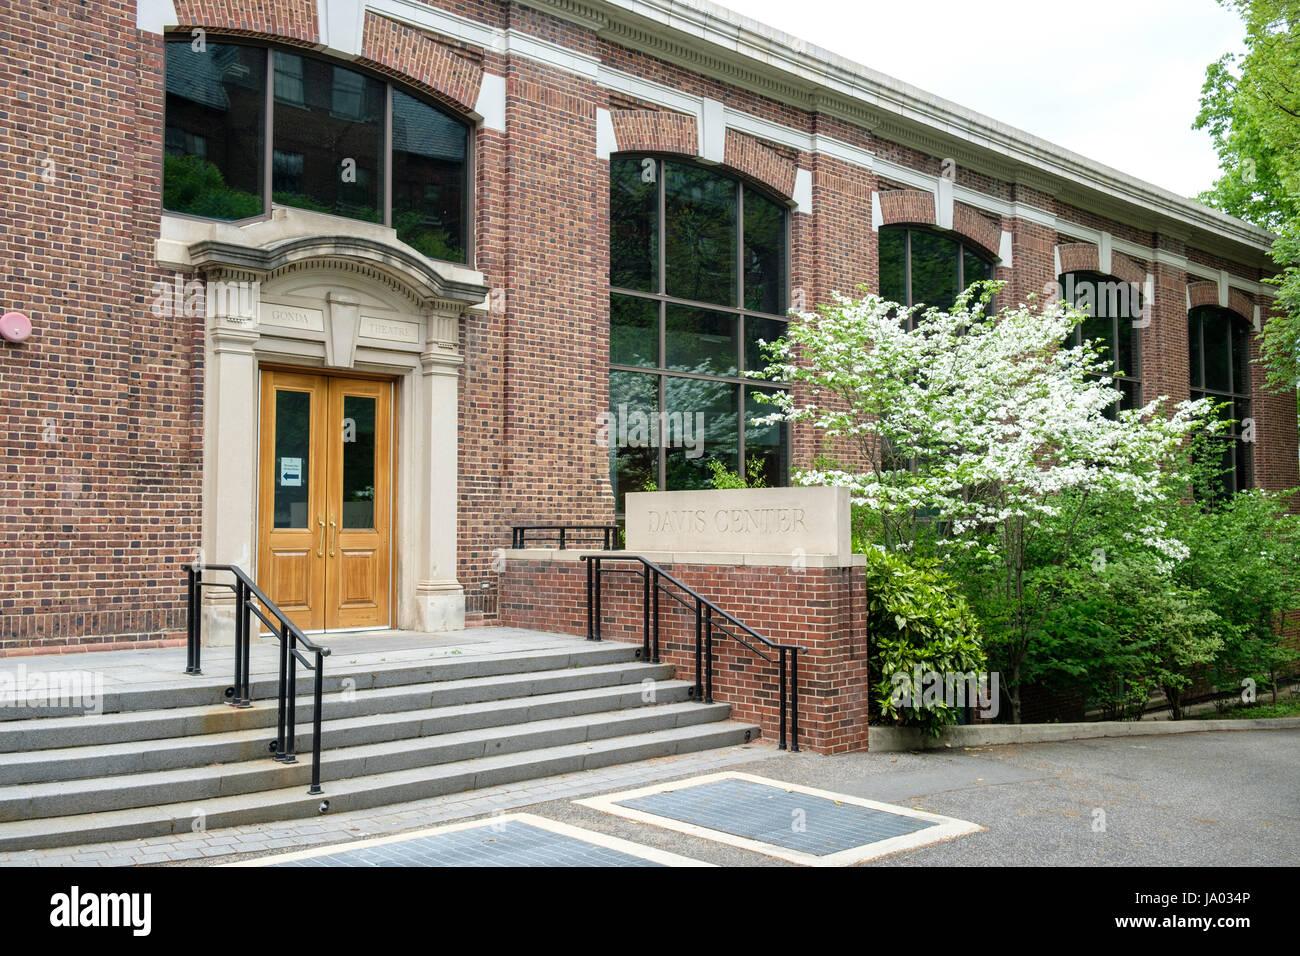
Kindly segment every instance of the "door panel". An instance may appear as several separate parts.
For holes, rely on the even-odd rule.
[[[311,630],[386,626],[390,621],[391,467],[392,383],[266,370],[263,377],[259,494],[258,585],[301,627]]]
[[[259,586],[303,629],[319,629],[325,626],[325,567],[323,549],[326,465],[320,448],[323,436],[326,392],[324,380],[318,376],[266,371],[263,381],[259,489],[259,543],[258,570]]]
[[[328,483],[329,519],[336,546],[327,567],[327,604],[332,613],[332,627],[378,626],[388,621],[389,591],[391,384],[335,378],[330,381],[330,417],[333,445]]]

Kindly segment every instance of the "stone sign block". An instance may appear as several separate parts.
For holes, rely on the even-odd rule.
[[[626,500],[626,546],[629,551],[790,555],[798,550],[807,555],[827,555],[847,559],[851,552],[849,489],[821,487],[794,487],[628,493]]]

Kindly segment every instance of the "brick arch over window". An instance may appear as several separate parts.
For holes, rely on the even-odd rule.
[[[1145,265],[1123,254],[1113,252],[1109,272],[1101,269],[1098,247],[1093,243],[1080,243],[1064,243],[1057,246],[1061,275],[1073,272],[1092,272],[1105,274],[1126,282],[1141,285],[1145,283],[1147,273]]]
[[[467,50],[459,50],[420,31],[367,11],[364,26],[362,53],[356,62],[383,73],[398,82],[418,86],[433,93],[438,99],[464,110],[473,110],[477,103],[484,73],[481,60]]]
[[[1057,250],[1060,263],[1060,275],[1075,272],[1100,272],[1098,247],[1090,243],[1066,243],[1058,245]]]
[[[319,43],[316,0],[277,0],[273,3],[262,0],[175,0],[177,22],[186,30],[197,27],[223,30],[251,36],[256,35],[301,44],[314,45]]]
[[[1114,252],[1110,258],[1110,271],[1101,268],[1101,258],[1096,246],[1089,242],[1066,242],[1057,247],[1057,254],[1061,260],[1061,272],[1062,276],[1068,272],[1096,272],[1139,286],[1144,285],[1147,280],[1147,267],[1135,259],[1131,259],[1119,252]]]
[[[954,205],[952,231],[982,249],[996,265],[999,259],[998,255],[1001,238],[1001,231],[1000,227],[971,207],[959,203]]]
[[[1236,313],[1248,322],[1253,324],[1254,318],[1254,304],[1247,295],[1233,288],[1229,293],[1228,309]]]
[[[417,30],[367,11],[364,27],[362,51],[354,63],[382,74],[459,112],[471,111],[476,107],[484,71],[479,57]],[[178,0],[179,33],[197,27],[294,46],[318,45],[314,0],[277,0],[276,5],[248,0]],[[305,21],[300,6],[309,11]]]
[[[663,111],[635,110],[613,110],[610,115],[618,152],[650,152],[673,153],[696,157],[699,151],[698,131],[695,116]]]
[[[1202,280],[1188,283],[1187,290],[1189,309],[1205,306],[1220,307],[1218,282]],[[1233,289],[1229,291],[1227,309],[1249,323],[1254,323],[1254,305],[1249,297],[1238,290]]]
[[[935,194],[924,190],[908,189],[893,189],[878,193],[882,226],[901,225],[916,225],[937,226]],[[972,207],[954,202],[951,229],[941,231],[954,233],[967,244],[976,247],[996,264],[999,259],[1001,228]]]
[[[936,224],[935,199],[934,194],[924,190],[904,189],[895,189],[878,193],[882,225],[896,225],[917,224],[934,226]]]
[[[797,172],[797,165],[753,138],[729,129],[726,133],[724,163],[728,167],[759,183],[788,200],[793,197]]]

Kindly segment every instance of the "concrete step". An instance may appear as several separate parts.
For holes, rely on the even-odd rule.
[[[354,691],[436,682],[515,675],[531,671],[566,669],[637,661],[641,653],[640,646],[614,642],[580,642],[572,647],[519,652],[506,655],[457,655],[376,665],[336,664],[325,658],[325,692]],[[232,664],[224,661],[219,677],[212,661],[206,666],[204,675],[188,677],[183,674],[183,655],[178,657],[176,681],[105,688],[99,714],[87,716],[79,706],[60,711],[47,707],[34,708],[17,702],[13,693],[0,694],[0,724],[37,719],[93,719],[106,714],[221,705],[233,680]],[[250,680],[250,695],[254,700],[275,698],[278,693],[278,673],[255,673]],[[299,700],[309,700],[313,689],[313,676],[299,666]]]
[[[278,768],[299,776],[291,780],[282,779],[276,789],[227,795],[219,793],[196,802],[173,791],[167,804],[98,812],[67,810],[68,815],[42,818],[19,817],[0,824],[0,850],[26,849],[140,838],[192,831],[199,818],[206,829],[317,816],[326,800],[329,813],[345,812],[624,763],[745,743],[759,736],[759,727],[734,721],[689,722],[663,729],[563,743],[510,753],[485,751],[483,756],[369,773],[353,765],[354,775],[327,783],[323,797],[305,793],[310,766]],[[701,715],[719,705],[688,703],[649,708],[644,712],[692,710]],[[376,753],[374,767],[384,766],[384,760]]]
[[[322,751],[400,740],[406,740],[567,717],[684,702],[691,698],[693,684],[669,679],[665,668],[639,664],[631,675],[621,664],[606,668],[583,669],[582,678],[602,669],[612,682],[578,690],[552,691],[550,685],[572,683],[573,673],[566,670],[553,680],[537,675],[530,688],[540,693],[389,713],[375,711],[364,701],[326,701],[325,714],[359,710],[360,715],[325,719],[322,725]],[[245,729],[202,733],[200,728],[189,729],[190,718],[173,716],[157,720],[179,734],[168,738],[128,738],[119,742],[10,753],[0,764],[0,786],[61,781],[269,759],[269,744],[275,737],[276,707],[261,702],[255,710],[225,709],[229,715],[258,719]],[[312,743],[310,709],[299,722],[295,750],[309,756]],[[649,700],[639,678],[644,674],[655,674],[653,698]],[[135,730],[134,721],[123,721],[125,730]]]
[[[321,781],[325,782],[526,751],[723,720],[729,715],[729,705],[688,702],[566,717],[332,749],[321,753]],[[298,786],[307,787],[311,777],[311,758],[304,754],[295,765],[276,762],[268,755],[235,763],[37,783],[0,786],[0,822],[126,809],[182,800],[195,803],[225,796]]]
[[[498,673],[479,676],[448,677],[430,682],[386,684],[378,687],[340,690],[323,695],[323,720],[401,712],[580,690],[667,680],[672,677],[672,666],[642,664],[622,653],[624,660],[614,663],[589,663],[557,669]],[[279,716],[274,697],[243,710],[222,704],[75,717],[45,717],[0,724],[0,753],[13,754],[44,750],[223,733],[275,727]],[[309,727],[314,710],[310,690],[298,696],[297,718],[300,727]],[[411,669],[410,676],[423,669]],[[600,654],[596,660],[612,655]],[[538,663],[557,663],[550,659]]]

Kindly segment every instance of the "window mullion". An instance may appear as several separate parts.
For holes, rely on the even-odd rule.
[[[659,490],[667,490],[666,473],[666,455],[664,437],[660,426],[657,445],[657,472],[656,479]],[[667,419],[666,410],[667,392],[666,377],[661,371],[658,375],[658,419],[661,426]]]
[[[385,84],[385,118],[382,131],[383,167],[383,189],[382,193],[383,211],[383,225],[392,228],[392,170],[393,138],[392,134],[393,122],[393,88],[391,84]],[[467,223],[462,222],[462,232],[467,232]],[[468,184],[469,169],[466,169],[466,179]]]
[[[737,472],[740,477],[747,482],[747,465],[745,435],[746,425],[745,416],[747,386],[742,386],[734,389],[737,403],[737,411],[738,463]]]
[[[273,194],[272,181],[274,169],[273,159],[274,147],[274,87],[275,83],[274,52],[269,46],[266,50],[266,87],[264,116],[263,185],[263,214],[269,216],[272,211],[272,200]]]
[[[912,231],[908,229],[904,231],[905,241],[904,272],[904,279],[905,305],[909,307],[912,305],[912,245],[911,241]],[[909,318],[909,328],[912,323]]]
[[[666,296],[666,164],[662,160],[655,159],[658,174],[657,179],[657,227],[658,247],[657,251],[658,265],[658,293]]]

